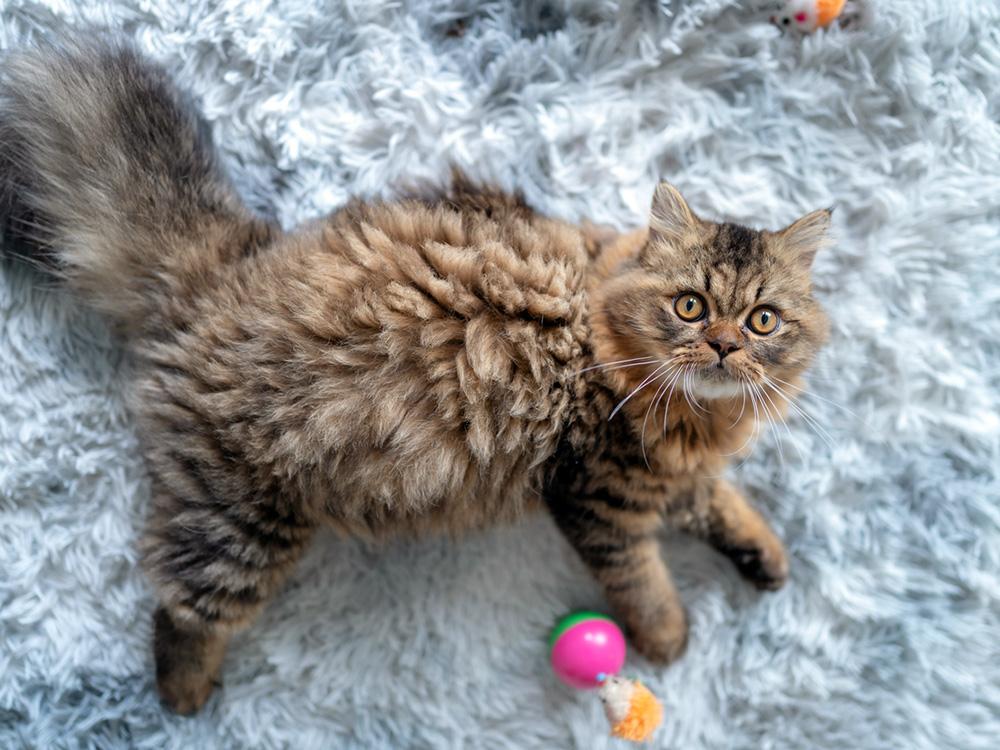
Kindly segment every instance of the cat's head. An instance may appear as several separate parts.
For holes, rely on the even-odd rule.
[[[781,231],[760,231],[733,224],[700,220],[673,186],[661,182],[654,195],[649,229],[641,246],[618,264],[600,289],[597,351],[600,362],[650,358],[654,365],[623,369],[633,378],[661,367],[660,375],[682,374],[685,388],[701,399],[741,397],[744,388],[784,382],[800,374],[812,361],[827,336],[828,320],[811,292],[811,266],[816,253],[828,241],[830,210],[812,212]]]

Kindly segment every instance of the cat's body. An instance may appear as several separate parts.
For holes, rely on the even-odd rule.
[[[684,650],[687,621],[657,547],[656,533],[665,522],[695,533],[731,556],[744,573],[765,589],[781,585],[788,571],[781,544],[735,490],[716,477],[753,432],[761,400],[734,385],[765,371],[792,384],[823,338],[824,320],[808,292],[808,263],[826,223],[816,217],[776,235],[699,221],[666,185],[657,192],[652,230],[597,243],[579,228],[537,214],[516,198],[458,183],[439,197],[350,206],[294,234],[286,234],[247,212],[220,172],[203,128],[162,73],[126,49],[99,45],[15,56],[0,79],[0,202],[8,235],[49,259],[79,292],[120,324],[135,364],[129,395],[152,479],[153,513],[142,544],[145,566],[161,602],[156,618],[157,677],[163,699],[179,712],[195,711],[208,697],[230,634],[249,623],[284,580],[316,528],[327,523],[364,536],[439,528],[453,532],[511,519],[543,504],[598,579],[641,651],[666,662]],[[757,339],[722,319],[754,310],[760,296],[800,312],[781,336]],[[704,318],[679,323],[666,301],[704,285]],[[775,416],[784,406],[776,393],[767,396]],[[83,91],[89,106],[73,104]]]
[[[134,410],[145,418],[144,432],[172,439],[148,448],[154,469],[191,473],[179,461],[195,461],[219,471],[250,465],[271,478],[306,519],[337,524],[352,533],[380,535],[401,530],[439,528],[456,531],[514,517],[541,497],[545,470],[575,409],[576,373],[589,363],[584,288],[586,259],[578,233],[498,197],[491,219],[451,205],[411,201],[346,208],[321,224],[219,269],[212,280],[192,288],[168,318],[131,339],[138,361]]]

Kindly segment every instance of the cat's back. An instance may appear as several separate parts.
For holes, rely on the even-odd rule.
[[[491,194],[433,203],[415,201],[349,206],[279,247],[240,281],[249,308],[242,315],[243,402],[253,405],[252,431],[257,455],[307,478],[337,520],[371,528],[428,522],[456,529],[514,515],[538,488],[543,464],[554,452],[571,407],[573,386],[587,349],[585,281],[587,257],[577,229],[536,214],[514,199]]]

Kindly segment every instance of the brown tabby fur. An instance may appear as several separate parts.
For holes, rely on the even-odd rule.
[[[810,293],[809,264],[827,229],[828,213],[819,211],[778,234],[703,222],[666,183],[657,188],[650,229],[620,236],[543,217],[512,196],[475,188],[460,180],[442,197],[353,205],[292,234],[284,234],[245,209],[218,167],[204,127],[162,72],[127,48],[103,43],[20,53],[7,60],[0,82],[0,200],[9,241],[44,261],[121,326],[135,363],[130,395],[153,485],[153,511],[142,544],[144,566],[159,596],[154,643],[159,691],[166,704],[182,714],[198,710],[213,690],[229,636],[250,624],[292,569],[316,528],[327,523],[365,537],[437,529],[453,532],[510,519],[543,505],[599,581],[641,653],[667,663],[685,650],[686,616],[659,551],[657,533],[664,524],[687,530],[723,551],[758,587],[778,588],[789,568],[782,545],[761,517],[719,473],[750,436],[758,411],[732,390],[737,379],[761,387],[760,408],[781,412],[782,398],[765,384],[764,375],[794,383],[823,341],[826,321]],[[743,322],[754,305],[766,303],[780,310],[785,322],[772,337],[754,336]],[[683,323],[673,311],[673,299],[686,290],[703,294],[711,313],[702,323]],[[666,376],[640,388],[659,364],[671,359],[686,375],[668,392]],[[598,367],[635,357],[654,357],[652,366]],[[737,347],[723,362],[712,346]],[[620,413],[609,419],[616,404],[635,391]]]

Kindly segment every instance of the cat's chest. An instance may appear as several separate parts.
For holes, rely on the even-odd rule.
[[[680,420],[670,426],[649,452],[653,457],[650,463],[657,474],[668,477],[715,471],[722,467],[738,446],[737,440],[743,433],[743,428],[737,424],[732,424],[731,429],[717,421],[699,420]]]
[[[695,475],[713,474],[720,471],[745,438],[748,430],[746,424],[714,420],[690,420],[678,419],[668,422],[666,429],[659,423],[653,430],[647,422],[645,432],[641,432],[643,425],[613,419],[601,424],[584,451],[567,452],[559,459],[560,465],[551,475],[559,478],[555,485],[562,494],[587,492],[589,487],[597,487],[625,498],[643,497],[652,506],[664,500],[678,480]]]

